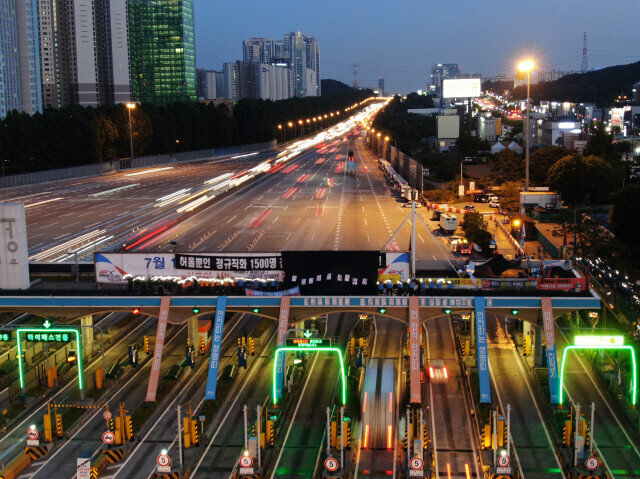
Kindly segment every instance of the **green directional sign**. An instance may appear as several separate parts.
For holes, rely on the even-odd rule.
[[[52,325],[52,323],[47,319],[46,319],[43,324],[43,327],[47,329],[51,327]]]
[[[313,335],[312,331],[308,330],[305,330],[304,335],[305,338],[311,338]]]
[[[11,338],[11,333],[9,332],[0,332],[0,342],[4,342],[9,341],[13,338]]]
[[[291,347],[295,348],[304,349],[324,347],[331,347],[331,340],[327,338],[314,338],[307,337],[303,338],[286,338],[285,345],[287,347]]]

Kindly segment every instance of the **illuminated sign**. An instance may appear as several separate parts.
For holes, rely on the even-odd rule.
[[[561,129],[573,129],[577,126],[575,122],[561,122],[558,124],[558,128]]]
[[[10,341],[11,339],[11,333],[9,332],[0,332],[0,342]]]
[[[319,352],[328,352],[335,353],[338,357],[340,363],[341,383],[342,403],[347,404],[346,391],[346,375],[342,352],[339,348],[333,347],[308,347],[307,349]],[[275,350],[275,359],[273,367],[273,398],[274,404],[277,404],[278,396],[276,392],[277,380],[276,381],[278,357],[279,357],[280,353],[295,351],[299,351],[299,347],[290,347],[280,347]],[[288,338],[287,341],[294,339],[299,339],[297,338]],[[307,342],[307,339],[303,340]]]
[[[331,340],[322,338],[286,338],[285,345],[287,347],[292,347],[302,349],[308,348],[331,347]]]
[[[65,336],[69,342],[74,334],[77,347],[78,385],[80,390],[84,390],[83,377],[82,354],[82,348],[79,331],[71,328],[51,328],[51,323],[47,320],[44,325],[48,329],[32,328],[18,328],[16,332],[18,355],[19,376],[20,386],[24,391],[25,386],[24,375],[25,374],[22,357],[23,352],[22,345],[22,341],[36,341],[47,342],[58,341],[57,336],[60,336],[60,341],[63,341],[62,337]],[[37,335],[42,339],[35,340]],[[52,335],[54,339],[48,339]],[[30,335],[33,339],[29,339]]]
[[[623,336],[598,335],[599,336],[589,335],[583,336],[575,336],[574,341],[574,345],[582,347],[590,347],[594,348],[606,346],[606,347],[617,346],[621,346],[624,344],[624,340]]]
[[[32,342],[67,342],[71,339],[68,333],[48,332],[49,331],[41,333],[27,333],[24,338],[25,341]]]
[[[442,98],[462,98],[477,97],[481,96],[481,80],[476,78],[477,79],[446,79],[442,81]]]

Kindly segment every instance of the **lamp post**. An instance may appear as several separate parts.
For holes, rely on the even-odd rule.
[[[535,64],[531,60],[527,60],[520,63],[518,66],[519,71],[527,73],[527,89],[526,118],[525,126],[526,130],[525,170],[525,192],[528,192],[529,188],[529,160],[530,138],[530,74]]]
[[[131,114],[131,110],[136,108],[136,104],[134,103],[128,102],[130,103],[126,103],[126,105],[128,112],[129,125],[130,141],[130,158],[133,158],[133,150],[132,131]]]
[[[293,122],[289,121],[288,124],[289,128],[293,128],[294,125]],[[294,129],[294,140],[296,137],[296,132]]]
[[[303,124],[304,124],[303,120],[299,119],[301,120],[298,120],[298,124],[300,125],[301,137],[303,136]]]
[[[286,130],[283,130],[282,124],[278,124],[278,130],[281,130],[283,134],[283,144],[284,142],[284,131]]]

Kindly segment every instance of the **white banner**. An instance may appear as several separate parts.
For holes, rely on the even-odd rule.
[[[176,255],[172,253],[95,253],[95,274],[97,283],[121,284],[127,281],[124,276],[128,274],[134,277],[141,277],[148,279],[158,276],[178,277],[184,279],[191,277],[206,279],[244,278],[249,279],[257,278],[272,279],[280,281],[284,279],[284,270],[255,270],[243,271],[208,269],[210,270],[196,269],[186,269],[176,268]],[[218,258],[226,256],[236,258],[238,254],[229,254],[219,253],[211,256]],[[210,255],[198,255],[201,257]]]

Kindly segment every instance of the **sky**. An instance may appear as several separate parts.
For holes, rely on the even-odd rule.
[[[223,63],[242,59],[242,41],[253,36],[281,40],[284,33],[298,31],[316,38],[321,50],[321,79],[333,79],[352,84],[355,62],[359,85],[377,87],[379,76],[384,78],[386,92],[404,94],[426,88],[432,65],[439,63],[458,63],[464,73],[480,73],[486,78],[500,73],[512,75],[518,61],[526,57],[532,58],[538,70],[580,70],[582,60],[583,34],[587,33],[588,64],[591,69],[640,61],[640,30],[638,23],[640,4],[639,0],[345,0],[290,1],[278,0],[194,0],[197,68],[221,70]]]

